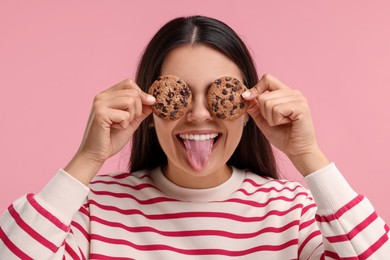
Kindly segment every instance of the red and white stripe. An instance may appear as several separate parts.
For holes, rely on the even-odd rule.
[[[161,180],[158,170],[151,172],[123,173],[115,175],[98,175],[91,184],[89,192],[79,183],[61,170],[40,194],[34,195],[30,194],[14,202],[4,213],[0,221],[0,259],[204,259],[225,259],[232,256],[241,259],[390,259],[389,229],[366,198],[355,193],[342,178],[333,164],[318,173],[314,173],[308,180],[310,192],[297,183],[260,177],[251,173],[235,169],[230,183],[209,191],[186,190]],[[187,201],[193,194],[205,198],[210,194],[210,201]],[[169,196],[164,192],[168,187],[170,191]],[[227,194],[223,199],[220,194]],[[338,187],[334,185],[337,178]]]

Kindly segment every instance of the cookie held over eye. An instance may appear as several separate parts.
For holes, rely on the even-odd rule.
[[[210,109],[210,113],[214,116],[219,119],[233,120],[243,115],[246,111],[248,107],[248,101],[244,100],[241,95],[243,93],[248,89],[240,80],[232,77],[226,76],[218,79],[213,82],[210,86],[208,91],[207,98],[208,105]]]
[[[148,93],[156,98],[156,103],[151,107],[154,113],[161,118],[168,120],[175,120],[182,117],[191,104],[192,96],[190,89],[185,82],[176,76],[170,75],[165,76],[161,76],[156,80],[154,82],[149,89]]]

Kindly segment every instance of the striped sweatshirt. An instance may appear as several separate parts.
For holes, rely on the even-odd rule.
[[[39,193],[26,195],[9,206],[0,219],[0,259],[159,259],[208,259],[350,259],[390,259],[389,228],[377,214],[367,198],[354,192],[333,163],[305,178],[308,189],[296,182],[261,177],[250,172],[234,169],[231,177],[224,183],[211,189],[191,189],[180,187],[169,181],[159,169],[135,172],[96,176],[87,188],[61,169]]]

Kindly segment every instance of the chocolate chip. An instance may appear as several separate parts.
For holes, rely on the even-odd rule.
[[[216,117],[220,119],[225,119],[226,117],[226,115],[224,114],[218,113],[217,112]]]
[[[177,112],[170,112],[170,118],[175,118]]]
[[[223,89],[222,92],[223,95],[227,95],[228,93],[229,92],[225,89]]]
[[[217,112],[219,108],[218,107],[218,103],[212,103],[212,110],[215,112]]]

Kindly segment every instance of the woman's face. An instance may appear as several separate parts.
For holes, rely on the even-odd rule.
[[[173,182],[181,186],[191,188],[208,188],[217,186],[227,180],[231,174],[231,169],[225,164],[236,148],[240,140],[246,115],[232,121],[216,119],[209,113],[206,97],[208,88],[213,81],[223,76],[231,76],[243,81],[242,75],[237,65],[223,54],[210,47],[203,45],[185,45],[171,51],[164,60],[161,70],[161,75],[174,75],[184,80],[192,91],[192,105],[185,115],[175,121],[167,121],[154,115],[154,124],[160,144],[168,159],[168,164],[163,169],[164,174]]]

